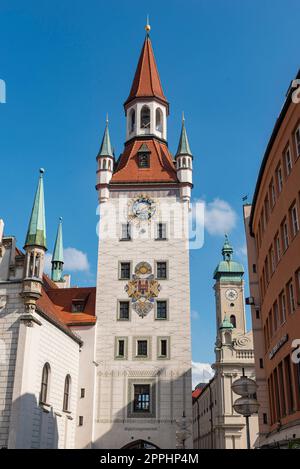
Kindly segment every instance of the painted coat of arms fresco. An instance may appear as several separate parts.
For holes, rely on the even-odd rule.
[[[154,277],[151,266],[146,262],[142,262],[137,264],[135,268],[135,272],[132,277],[132,278],[125,287],[125,290],[130,298],[132,303],[132,307],[141,318],[145,317],[152,309],[154,304],[154,300],[158,295],[160,291],[160,286],[158,282]]]

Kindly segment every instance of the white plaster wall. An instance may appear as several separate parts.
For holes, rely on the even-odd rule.
[[[10,282],[8,283],[0,282],[0,295],[6,303],[0,310],[0,447],[7,447],[8,441],[9,426],[14,380],[15,367],[18,339],[19,323],[18,319],[23,307],[20,295],[21,287],[21,282]]]
[[[75,448],[75,432],[79,363],[79,347],[78,343],[38,314],[35,316],[42,324],[29,327],[22,321],[20,326],[17,362],[15,374],[15,383],[13,395],[13,409],[11,419],[9,443],[9,448]],[[42,370],[46,362],[50,364],[51,370],[48,402],[49,406],[42,408],[39,404]],[[70,413],[63,412],[63,397],[65,378],[68,373],[71,377]]]
[[[177,428],[175,422],[185,409],[187,417],[192,420],[191,393],[192,389],[191,382],[190,298],[189,283],[189,254],[187,240],[179,235],[185,222],[180,218],[182,211],[187,218],[187,205],[183,206],[174,193],[147,191],[147,194],[158,202],[159,211],[149,227],[153,231],[157,221],[164,221],[174,212],[174,218],[168,222],[168,241],[157,241],[147,238],[145,234],[132,241],[124,242],[118,239],[121,228],[120,223],[127,219],[114,220],[114,212],[122,214],[131,198],[136,198],[141,192],[133,192],[126,194],[128,198],[123,206],[119,208],[119,193],[111,193],[110,204],[101,206],[103,216],[100,230],[96,310],[97,316],[96,360],[99,364],[97,371],[94,446],[101,448],[119,448],[135,439],[144,439],[153,443],[162,448],[174,448],[176,444],[175,432]],[[140,318],[132,309],[130,322],[117,321],[117,299],[129,300],[124,288],[128,281],[118,279],[118,262],[123,261],[132,261],[132,269],[142,260],[151,264],[154,273],[154,261],[163,260],[168,262],[169,276],[167,280],[160,280],[161,290],[158,299],[167,299],[169,303],[169,319],[165,321],[154,320],[154,308],[146,317]],[[128,384],[130,379],[144,380],[149,379],[156,383],[156,418],[127,418],[128,392]],[[137,360],[133,359],[133,336],[146,336],[151,338],[152,351],[149,359]],[[114,360],[114,345],[116,336],[128,337],[128,360]],[[157,336],[169,336],[171,343],[171,355],[169,360],[161,360],[157,358]],[[114,231],[116,225],[116,237],[104,239],[105,235]],[[106,212],[108,212],[111,226],[105,226]],[[186,443],[187,448],[192,446],[192,434]]]
[[[79,375],[78,380],[77,403],[76,428],[75,437],[75,447],[79,449],[82,448],[87,448],[91,447],[93,426],[93,415],[95,378],[97,367],[94,358],[95,336],[95,326],[73,326],[72,330],[80,336],[83,341],[83,345],[80,350],[79,359]],[[79,416],[83,416],[83,426],[78,426]],[[85,392],[85,397],[81,398],[81,388],[84,388]]]

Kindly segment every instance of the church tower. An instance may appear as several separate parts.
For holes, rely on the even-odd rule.
[[[126,139],[123,151],[116,162],[112,148],[107,124],[97,160],[97,185],[100,220],[98,229],[99,237],[97,295],[96,302],[97,328],[95,350],[95,360],[97,364],[95,392],[95,421],[93,443],[94,448],[156,448],[192,447],[191,370],[190,299],[188,220],[192,181],[192,157],[184,123],[175,159],[169,151],[167,137],[167,121],[169,113],[169,104],[164,94],[154,55],[147,25],[146,35],[129,95],[124,104],[126,123]],[[188,428],[184,433],[179,431],[183,414],[188,422]]]
[[[255,379],[253,336],[251,331],[246,331],[246,322],[244,300],[244,270],[243,265],[233,259],[233,249],[226,235],[222,250],[223,259],[214,271],[216,307],[216,329],[215,362],[211,367],[216,371],[211,386],[212,392],[214,397],[211,426],[213,433],[211,439],[213,448],[231,449],[246,448],[246,435],[245,418],[233,410],[234,401],[240,396],[233,394],[231,387],[233,382],[243,375],[243,370],[249,378]],[[250,428],[252,445],[255,441],[258,428],[258,422],[257,415],[253,415],[250,419]]]

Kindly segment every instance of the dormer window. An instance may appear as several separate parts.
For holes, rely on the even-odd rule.
[[[150,153],[151,153],[146,144],[143,144],[140,148],[138,152],[138,164],[139,168],[149,168],[150,166]]]
[[[148,106],[144,105],[141,110],[141,124],[140,124],[142,129],[148,129],[150,132],[150,109]]]
[[[72,313],[76,313],[83,312],[84,310],[85,305],[85,301],[82,299],[75,299],[73,300],[72,301]]]
[[[148,168],[150,167],[149,154],[150,153],[140,153],[139,156],[139,167],[142,168]]]

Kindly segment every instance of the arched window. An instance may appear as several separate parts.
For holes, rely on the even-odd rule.
[[[135,111],[133,108],[130,113],[130,133],[132,133],[135,129]]]
[[[39,277],[40,263],[40,256],[41,255],[37,254],[35,260],[34,273],[34,277]]]
[[[183,167],[186,167],[186,158],[183,158]]]
[[[150,129],[150,109],[148,106],[144,105],[141,110],[141,128],[146,129]]]
[[[104,158],[103,163],[103,169],[106,169],[106,161]]]
[[[108,165],[109,170],[111,170],[111,160],[109,160]]]
[[[162,132],[163,130],[163,115],[161,109],[157,108],[156,111],[156,130]]]
[[[68,374],[65,379],[64,391],[63,402],[63,409],[64,411],[68,411],[69,409],[70,400],[71,382],[71,378],[69,374]]]
[[[230,318],[230,323],[234,326],[232,327],[236,328],[236,319],[235,315],[231,315]]]
[[[50,372],[50,367],[49,363],[45,363],[44,368],[43,366],[42,377],[41,385],[40,398],[40,402],[45,404],[47,402],[49,394],[49,390]]]

